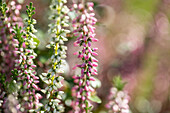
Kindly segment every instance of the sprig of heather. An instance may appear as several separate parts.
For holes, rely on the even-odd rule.
[[[34,40],[36,39],[36,36],[33,34],[38,31],[36,29],[35,31],[34,24],[36,24],[36,20],[31,18],[36,13],[34,12],[35,8],[31,2],[29,5],[30,6],[26,6],[27,8],[26,13],[27,11],[28,18],[25,19],[26,25],[25,29],[21,28],[23,27],[18,27],[18,25],[14,28],[15,40],[14,39],[15,51],[16,49],[15,53],[19,55],[19,57],[16,61],[16,63],[14,72],[17,73],[18,77],[16,81],[19,83],[20,88],[18,96],[19,103],[18,108],[21,112],[38,112],[40,107],[43,105],[39,102],[40,97],[41,98],[43,97],[38,93],[36,92],[40,90],[40,88],[35,84],[39,83],[39,78],[36,74],[35,67],[36,69],[36,65],[35,65],[33,60],[35,59],[37,55],[34,51],[35,47],[36,49],[37,44]]]
[[[0,60],[0,82],[0,112],[6,112],[12,110],[6,106],[10,103],[8,102],[8,97],[11,93],[13,95],[17,94],[15,93],[17,89],[16,82],[13,78],[14,77],[11,72],[12,68],[13,70],[14,68],[15,59],[17,58],[17,56],[14,52],[15,49],[13,43],[14,39],[14,35],[12,33],[12,28],[17,24],[21,25],[20,26],[24,25],[22,23],[22,19],[21,19],[19,10],[21,9],[21,5],[14,1],[4,2],[3,3],[2,0],[0,2]]]
[[[67,48],[68,47],[64,46],[64,42],[69,40],[66,37],[67,33],[71,32],[70,31],[66,29],[69,25],[68,24],[69,20],[68,22],[69,16],[68,18],[67,14],[69,11],[69,10],[65,4],[66,2],[67,4],[67,0],[52,0],[50,7],[52,14],[50,17],[50,19],[54,22],[49,25],[50,28],[49,31],[52,37],[52,38],[49,45],[47,45],[47,48],[51,48],[52,51],[53,49],[53,54],[51,57],[51,69],[49,69],[47,73],[43,73],[41,77],[43,81],[47,84],[47,86],[44,91],[45,94],[48,101],[44,109],[45,112],[53,113],[64,112],[64,108],[62,104],[61,105],[62,96],[64,92],[59,90],[63,85],[62,84],[62,80],[64,79],[60,74],[64,73],[64,68],[66,64],[65,57],[66,59],[66,52]]]
[[[86,5],[82,4],[83,3],[73,5],[75,11],[77,15],[77,16],[72,22],[74,30],[73,32],[75,37],[77,37],[77,39],[74,44],[74,46],[79,46],[83,49],[73,54],[76,55],[78,55],[78,57],[82,62],[81,64],[77,64],[73,69],[74,69],[77,67],[81,70],[81,74],[73,76],[74,81],[75,85],[72,89],[72,94],[75,98],[76,99],[72,102],[72,106],[74,110],[73,112],[76,113],[90,113],[91,111],[92,106],[89,100],[94,100],[90,98],[97,95],[96,94],[94,87],[91,85],[95,80],[94,76],[97,75],[97,71],[98,61],[94,56],[95,56],[99,55],[96,52],[97,48],[92,48],[92,42],[96,42],[99,40],[95,38],[95,29],[94,25],[96,24],[97,20],[94,16],[95,16],[93,9],[94,4],[92,2],[88,2]]]
[[[19,10],[21,9],[21,5],[18,5],[17,2],[13,1],[9,1],[8,4],[4,2],[3,4],[1,1],[0,8],[0,41],[0,52],[1,60],[0,62],[1,68],[0,70],[1,74],[5,74],[7,77],[9,82],[9,79],[12,73],[11,72],[12,69],[14,69],[14,61],[17,57],[14,53],[13,38],[12,29],[17,23],[20,26],[22,26],[22,19],[21,19]]]
[[[107,110],[108,108],[108,113],[130,113],[129,105],[128,105],[130,97],[128,96],[127,92],[126,92],[122,89],[124,89],[125,82],[123,82],[121,78],[119,76],[115,78],[114,81],[114,87],[111,88],[110,93],[108,97],[108,103],[106,105]]]

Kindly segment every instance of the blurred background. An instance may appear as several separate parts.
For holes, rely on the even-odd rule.
[[[94,46],[99,48],[98,52],[99,54],[98,58],[99,60],[99,73],[98,77],[101,82],[101,87],[97,89],[98,95],[102,100],[103,104],[96,104],[94,109],[94,113],[105,113],[105,105],[107,101],[107,96],[109,95],[109,91],[112,86],[112,80],[114,76],[121,75],[122,79],[127,82],[125,89],[129,94],[131,98],[130,103],[130,108],[133,113],[170,113],[170,0],[89,0],[95,2],[95,7],[96,17],[98,20],[96,27],[96,36],[99,40],[99,42],[95,43]],[[49,59],[51,54],[49,50],[45,47],[48,43],[50,39],[48,32],[48,25],[50,22],[48,19],[50,12],[49,8],[50,0],[27,0],[23,4],[22,15],[23,19],[25,15],[25,6],[28,2],[32,1],[36,9],[36,13],[34,17],[37,21],[36,29],[38,29],[37,37],[39,38],[40,42],[37,52],[38,53],[37,64],[39,65],[38,72],[41,73],[49,69]],[[66,106],[68,106],[71,98],[71,94],[70,90],[73,85],[72,76],[75,72],[71,70],[77,61],[77,57],[72,54],[78,49],[73,46],[73,43],[76,39],[70,36],[67,44],[68,48],[67,59],[68,65],[64,76],[66,81],[64,90],[69,93],[65,96],[66,102]],[[72,1],[68,0],[68,6],[71,7]],[[21,2],[24,0],[19,0],[17,1]],[[69,106],[67,110],[65,111],[69,110]]]

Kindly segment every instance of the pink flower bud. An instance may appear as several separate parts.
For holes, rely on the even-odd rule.
[[[89,80],[86,81],[87,86],[91,85],[90,84]]]
[[[36,57],[32,55],[29,56],[30,59],[34,59]]]
[[[97,56],[99,55],[95,52],[92,52],[92,55]]]
[[[77,67],[77,65],[72,68],[74,71]]]
[[[33,83],[32,85],[36,90],[40,90],[40,88],[36,85]]]
[[[36,84],[40,82],[38,80],[34,80],[34,84],[35,82]]]
[[[92,66],[97,67],[98,65],[95,61],[92,65]]]
[[[32,83],[31,80],[28,80],[28,83],[31,84]]]
[[[18,9],[16,9],[15,12],[16,15],[19,15],[20,13]]]
[[[27,88],[30,88],[30,84],[28,84]]]
[[[85,26],[83,26],[83,29],[85,33],[88,33],[88,28]]]
[[[79,4],[78,7],[80,9],[82,9],[84,7],[83,4]]]
[[[26,73],[24,74],[28,74],[27,70],[23,71]]]
[[[31,65],[32,68],[35,68],[37,66],[35,65]]]
[[[93,57],[92,60],[94,62],[98,62],[98,60],[97,59]]]
[[[26,85],[26,81],[24,81],[23,84],[24,87]]]
[[[39,79],[39,77],[35,76],[34,75],[34,79]]]
[[[94,42],[97,42],[99,40],[95,38],[92,38],[93,43]]]
[[[76,53],[73,53],[73,55],[78,55],[78,52],[74,52]]]
[[[94,77],[90,77],[91,82],[92,81],[95,81],[95,78]]]
[[[79,86],[83,85],[82,84],[82,81],[79,81]]]
[[[27,75],[27,79],[29,80],[30,79],[30,75]]]
[[[84,97],[86,96],[82,96],[82,99],[84,102],[86,98]]]
[[[94,72],[92,72],[92,75],[98,75],[98,73]]]
[[[87,5],[89,7],[93,7],[94,5],[94,3],[92,2],[88,2]]]
[[[76,95],[77,98],[81,98],[80,92],[77,92]]]
[[[23,7],[21,5],[17,5],[16,8],[17,9],[19,10]]]
[[[80,80],[76,79],[75,78],[74,83],[78,83],[79,81]]]
[[[87,92],[89,90],[88,86],[85,86],[84,88]]]
[[[75,43],[74,41],[74,46],[76,47],[80,45],[77,44],[77,40]]]

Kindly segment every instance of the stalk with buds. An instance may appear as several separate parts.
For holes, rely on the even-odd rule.
[[[94,25],[96,24],[97,20],[94,16],[95,16],[93,9],[94,4],[91,2],[89,2],[85,4],[82,3],[78,4],[74,4],[73,7],[77,15],[77,17],[73,19],[73,22],[72,22],[74,30],[73,32],[75,37],[77,37],[77,39],[74,44],[74,46],[78,46],[83,50],[77,51],[79,52],[74,53],[82,62],[81,64],[77,64],[73,69],[77,68],[78,67],[81,71],[82,72],[78,75],[73,76],[74,81],[75,85],[72,89],[72,94],[75,98],[72,104],[73,110],[74,113],[88,113],[91,111],[92,107],[91,102],[89,101],[93,100],[92,97],[96,96],[95,88],[91,85],[95,80],[96,80],[94,76],[96,76],[98,73],[97,74],[98,60],[94,57],[98,55],[95,51],[99,48],[93,48],[92,45],[93,42],[97,42],[99,40],[95,38],[95,29]]]
[[[52,0],[52,2],[50,6],[52,14],[50,17],[51,20],[53,20],[53,24],[52,22],[49,26],[50,27],[49,32],[50,33],[52,37],[49,45],[47,45],[47,48],[50,48],[53,52],[52,56],[51,57],[51,69],[49,69],[47,73],[42,73],[41,79],[47,84],[47,87],[43,90],[46,95],[47,101],[47,102],[44,109],[45,112],[53,113],[64,112],[64,107],[62,104],[62,95],[65,93],[59,89],[63,86],[62,81],[64,79],[60,74],[64,73],[64,68],[66,64],[65,57],[66,59],[66,52],[67,48],[64,44],[65,41],[69,41],[68,40],[66,36],[70,31],[66,29],[69,25],[68,24],[69,20],[68,22],[69,16],[68,18],[67,14],[69,11],[69,10],[65,4],[66,2],[67,4],[67,0]]]

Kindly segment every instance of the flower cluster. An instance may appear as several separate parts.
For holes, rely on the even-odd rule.
[[[116,77],[114,80],[114,83],[115,87],[112,87],[110,91],[110,93],[108,97],[109,102],[106,104],[106,108],[107,108],[109,113],[130,113],[129,105],[128,105],[130,97],[128,96],[127,92],[123,91],[123,90],[125,83],[123,82],[122,81],[120,77]]]
[[[73,69],[77,68],[78,66],[81,70],[81,74],[73,76],[74,81],[75,85],[72,89],[72,94],[75,98],[76,99],[72,102],[72,106],[74,110],[73,112],[76,113],[89,113],[91,110],[92,106],[89,100],[93,100],[90,98],[95,95],[95,90],[91,83],[96,80],[96,79],[92,76],[97,75],[97,71],[98,61],[94,56],[95,56],[99,55],[96,52],[97,48],[92,48],[92,42],[95,42],[99,40],[95,38],[95,29],[94,25],[96,24],[97,20],[94,16],[96,15],[93,12],[93,5],[95,5],[91,2],[89,2],[85,5],[81,3],[79,4],[74,4],[73,7],[77,15],[77,17],[73,19],[73,22],[72,22],[74,30],[73,32],[75,37],[77,37],[77,39],[74,44],[74,46],[79,46],[83,49],[82,50],[75,53],[74,54],[74,55],[78,55],[78,58],[81,59],[82,63],[81,64],[77,64]]]
[[[19,55],[19,58],[16,60],[14,61],[16,62],[15,66],[15,70],[14,70],[17,74],[17,80],[16,80],[19,86],[19,90],[18,97],[19,102],[18,109],[20,109],[21,112],[37,112],[42,105],[39,101],[40,97],[41,98],[43,97],[38,93],[36,92],[40,90],[40,88],[35,84],[39,83],[39,78],[40,77],[36,76],[35,66],[36,67],[33,60],[35,59],[37,55],[34,51],[37,45],[37,42],[34,41],[38,39],[36,37],[34,34],[36,31],[34,27],[34,24],[36,24],[36,20],[34,19],[32,19],[32,15],[36,13],[34,12],[35,8],[32,5],[32,3],[31,2],[29,6],[27,6],[27,10],[28,18],[26,19],[25,20],[27,24],[27,25],[24,30],[22,28],[17,26],[15,27],[13,32],[15,35],[14,39],[15,53]]]
[[[129,97],[127,93],[123,91],[118,91],[118,89],[114,87],[115,88],[111,88],[109,98],[110,102],[109,100],[108,104],[106,104],[107,109],[109,109],[109,113],[130,113],[129,108],[128,101],[129,103]]]
[[[46,95],[46,97],[48,101],[44,109],[45,112],[49,112],[51,113],[53,110],[53,113],[60,112],[64,112],[64,108],[62,104],[61,105],[62,96],[64,92],[59,90],[63,85],[62,84],[62,80],[64,79],[60,74],[64,73],[64,68],[66,64],[65,57],[66,59],[66,52],[67,48],[68,47],[64,46],[64,42],[69,40],[66,37],[67,33],[71,32],[70,31],[66,29],[69,25],[68,24],[69,20],[68,22],[69,16],[68,18],[67,14],[69,11],[69,10],[65,4],[68,1],[66,0],[52,0],[52,2],[50,6],[52,13],[52,14],[49,19],[53,20],[54,23],[52,23],[48,26],[50,27],[49,31],[52,37],[52,38],[49,45],[47,45],[47,48],[49,48],[53,51],[53,55],[51,57],[51,69],[49,69],[47,73],[42,73],[41,79],[47,84],[47,87],[43,90]]]
[[[17,23],[20,26],[22,26],[22,19],[21,19],[19,10],[21,9],[21,5],[16,5],[18,4],[14,1],[11,1],[7,3],[9,4],[3,3],[1,3],[0,8],[1,21],[0,22],[0,50],[1,62],[1,66],[2,68],[0,70],[1,73],[6,75],[10,79],[11,71],[14,67],[14,61],[17,56],[14,53],[13,41],[12,29]],[[4,67],[6,68],[3,68]]]

